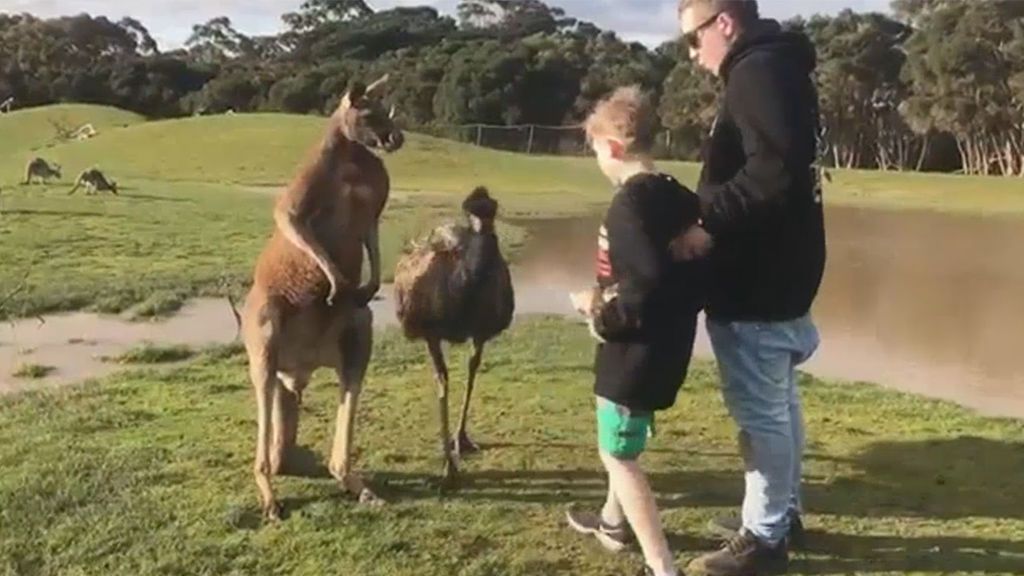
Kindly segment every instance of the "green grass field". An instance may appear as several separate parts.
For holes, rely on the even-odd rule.
[[[243,356],[236,344],[204,351],[143,345],[109,361],[138,366],[190,359],[186,365],[146,368],[66,388],[0,397],[0,576],[123,574],[242,575],[266,574],[439,575],[633,574],[639,564],[636,554],[614,557],[566,530],[561,513],[571,500],[598,506],[605,489],[595,452],[591,394],[592,343],[580,326],[550,319],[519,320],[486,354],[470,430],[487,450],[465,462],[462,490],[442,498],[434,484],[440,469],[435,395],[423,350],[389,331],[378,336],[357,432],[360,465],[391,506],[364,510],[340,495],[324,469],[337,394],[324,370],[306,395],[296,472],[275,482],[287,516],[280,525],[262,526],[251,475],[255,415]],[[320,133],[321,119],[280,115],[244,115],[150,122],[116,110],[83,106],[61,106],[0,115],[0,319],[63,310],[127,311],[139,318],[171,313],[189,297],[237,292],[247,283],[256,254],[271,231],[270,202]],[[1024,422],[981,418],[954,405],[847,383],[828,383],[806,378],[804,391],[809,431],[806,484],[810,550],[796,555],[793,574],[1010,574],[1024,570]],[[506,216],[542,216],[581,214],[606,204],[610,189],[589,158],[522,157],[411,134],[407,148],[386,158],[395,190],[382,228],[386,273],[405,241],[452,217],[463,193],[486,183],[504,204]],[[743,484],[733,427],[722,406],[711,365],[697,364],[677,405],[659,420],[659,431],[646,458],[680,562],[715,545],[702,532],[709,517],[737,509]],[[829,204],[1015,215],[1024,213],[1024,190],[1018,180],[840,171],[826,193]],[[96,164],[125,186],[121,197],[65,195],[76,172]],[[66,181],[50,186],[17,186],[25,161],[37,154],[62,163]],[[93,123],[101,133],[91,141],[52,145],[50,119]],[[504,247],[513,255],[525,238],[523,228],[502,227]],[[693,164],[665,163],[683,182],[693,182],[698,168]],[[452,357],[453,381],[462,384],[464,349]],[[25,366],[26,378],[46,368]]]
[[[286,518],[278,525],[262,525],[251,472],[255,430],[244,356],[227,348],[200,357],[187,366],[163,371],[138,371],[73,388],[0,398],[0,575],[174,574],[413,575],[548,575],[606,576],[633,574],[640,560],[636,552],[616,557],[564,528],[562,512],[570,501],[599,506],[605,488],[596,456],[590,373],[592,342],[581,327],[554,320],[522,320],[492,346],[485,360],[471,416],[471,432],[486,450],[464,462],[461,490],[441,497],[435,486],[440,469],[435,393],[424,351],[391,331],[379,336],[362,403],[357,436],[360,469],[391,504],[381,509],[364,509],[340,494],[325,469],[338,393],[324,371],[306,394],[294,473],[274,481]],[[1024,497],[1019,472],[1024,468],[1024,423],[977,417],[953,405],[865,387],[803,380],[809,432],[805,494],[810,549],[794,556],[793,574],[1010,574],[1024,566]],[[680,563],[715,545],[702,531],[707,520],[739,506],[742,481],[733,428],[724,411],[710,366],[696,366],[676,406],[659,418],[658,432],[645,456]],[[461,396],[466,348],[452,353],[453,403]]]
[[[87,308],[115,313],[138,305],[134,317],[147,317],[174,311],[188,296],[222,294],[228,285],[237,292],[247,283],[255,257],[271,229],[270,203],[320,136],[323,120],[315,117],[272,114],[202,117],[149,123],[127,112],[95,106],[65,105],[20,111],[0,117],[0,243],[5,255],[0,261],[0,302],[15,290],[0,317]],[[402,244],[445,218],[457,218],[456,204],[474,185],[487,184],[503,203],[505,214],[520,217],[578,214],[600,209],[608,200],[610,188],[590,158],[526,157],[413,134],[404,150],[386,157],[395,190],[384,221],[383,244],[386,277]],[[1024,213],[1024,193],[1018,180],[839,171],[827,192],[828,203],[893,208],[923,208],[975,213]],[[120,197],[65,195],[78,171],[97,165],[125,187]],[[18,186],[25,162],[38,154],[64,167],[64,182],[45,186]],[[77,125],[91,121],[101,133],[89,141],[50,145],[54,135],[51,120]],[[671,161],[662,165],[685,183],[694,183],[699,166]],[[503,227],[507,248],[512,254],[525,235],[522,229]]]

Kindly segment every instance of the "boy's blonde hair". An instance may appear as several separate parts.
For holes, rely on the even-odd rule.
[[[625,144],[628,153],[648,153],[653,145],[656,120],[654,110],[649,98],[645,96],[637,84],[619,88],[598,102],[584,124],[588,143],[599,137],[615,138]]]

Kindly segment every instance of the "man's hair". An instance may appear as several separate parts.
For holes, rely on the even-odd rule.
[[[678,12],[681,15],[683,11],[689,8],[704,8],[708,14],[713,14],[721,12],[727,13],[743,25],[756,21],[759,17],[759,10],[757,0],[680,0]]]
[[[619,88],[598,102],[584,124],[588,142],[597,137],[609,137],[622,141],[626,146],[627,152],[636,153],[648,152],[652,148],[656,129],[656,120],[654,108],[649,99],[641,91],[639,86],[633,85]]]

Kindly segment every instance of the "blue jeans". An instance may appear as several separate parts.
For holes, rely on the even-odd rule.
[[[789,531],[790,511],[800,511],[801,464],[805,433],[794,368],[809,359],[818,347],[819,335],[809,314],[796,320],[780,322],[718,322],[708,318],[706,325],[721,377],[724,400],[729,412],[740,428],[739,442],[745,468],[745,493],[742,511],[744,529],[771,545],[779,543]]]

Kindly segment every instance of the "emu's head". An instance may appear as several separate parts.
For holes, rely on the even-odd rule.
[[[340,129],[347,138],[372,148],[378,148],[390,152],[398,150],[404,143],[404,137],[401,131],[395,124],[395,108],[386,109],[381,98],[381,87],[389,80],[389,75],[386,74],[368,86],[358,82],[353,83],[343,97],[334,116],[340,124]]]
[[[494,221],[497,212],[498,204],[490,195],[486,187],[481,186],[474,189],[465,199],[462,204],[462,208],[469,220],[473,229],[478,232],[484,229],[493,229]]]

